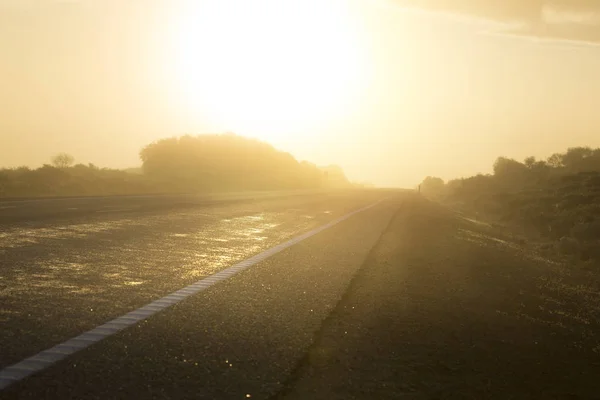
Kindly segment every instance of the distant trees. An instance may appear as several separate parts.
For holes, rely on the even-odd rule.
[[[588,147],[576,147],[574,148],[569,148],[566,153],[562,157],[562,163],[565,169],[571,172],[600,171],[600,149],[592,149]]]
[[[66,153],[60,153],[51,158],[51,163],[36,169],[25,167],[0,170],[0,197],[18,197],[90,195],[191,192],[303,189],[322,188],[339,188],[352,186],[339,166],[320,167],[306,161],[298,162],[291,154],[277,150],[267,143],[231,134],[218,134],[167,138],[147,145],[140,152],[143,167],[124,170],[100,168],[92,164],[75,164],[74,158]]]
[[[547,159],[547,165],[553,168],[558,168],[563,166],[562,159],[563,155],[559,153],[555,153]]]
[[[51,162],[54,167],[64,169],[62,168],[67,168],[73,165],[75,160],[74,157],[69,154],[63,152],[56,155],[52,157]]]
[[[499,157],[493,162],[493,175],[480,175],[448,181],[441,190],[439,178],[426,177],[422,184],[422,191],[426,194],[443,193],[446,198],[472,202],[490,198],[505,199],[507,193],[514,193],[522,191],[548,190],[555,186],[559,186],[569,181],[580,182],[576,175],[582,173],[600,173],[600,148],[594,149],[587,147],[573,147],[562,153],[553,154],[545,160],[538,160],[534,157],[528,157],[522,162],[506,157]]]
[[[569,149],[564,153],[555,153],[547,159],[547,165],[553,168],[562,169],[568,173],[573,173],[589,171],[600,171],[600,148],[594,149],[587,147],[574,147]]]
[[[523,164],[513,159],[508,158],[504,157],[498,157],[495,162],[493,166],[494,175],[500,178],[514,178],[520,175],[525,171],[527,167]],[[535,161],[534,158],[532,165]]]
[[[443,200],[470,213],[477,213],[499,223],[516,225],[543,238],[554,242],[553,248],[565,255],[579,257],[583,260],[600,260],[600,148],[594,149],[587,147],[573,147],[562,153],[555,153],[543,161],[529,156],[522,162],[506,157],[498,157],[493,165],[493,174],[476,176],[451,180],[441,187],[443,181],[438,178],[426,177],[421,184],[423,194]]]
[[[306,162],[299,162],[288,153],[279,151],[267,143],[231,134],[212,134],[206,135],[174,137],[157,141],[143,148],[140,153],[144,174],[174,190],[195,191],[285,189],[290,189],[349,186],[349,183],[340,169],[328,167],[328,176],[316,166]]]
[[[78,164],[71,167],[59,168],[46,164],[39,168],[33,169],[26,167],[10,169],[0,169],[0,197],[27,197],[50,196],[95,195],[129,194],[158,192],[161,191],[141,175],[132,174],[119,170],[105,168],[101,169],[91,164],[89,165]]]
[[[445,193],[450,196],[454,194],[459,196],[481,194],[489,194],[526,189],[531,190],[548,185],[551,181],[574,174],[586,172],[600,172],[600,148],[594,149],[587,147],[573,147],[562,153],[556,153],[544,160],[538,160],[533,156],[525,158],[522,163],[514,159],[505,157],[498,157],[493,164],[493,175],[480,175],[473,177],[449,181],[445,186]],[[421,184],[423,189],[429,186],[436,189],[428,192],[439,192],[440,182],[428,176]]]
[[[536,163],[536,159],[534,156],[530,156],[530,157],[525,158],[524,162],[525,166],[529,169],[533,169]]]
[[[427,176],[422,182],[420,186],[421,192],[425,194],[430,196],[437,197],[441,195],[445,188],[444,180],[438,177]]]
[[[569,148],[565,154],[563,154],[561,159],[564,167],[573,170],[577,170],[582,168],[585,163],[585,160],[593,155],[593,150],[588,147],[577,147],[573,148]]]

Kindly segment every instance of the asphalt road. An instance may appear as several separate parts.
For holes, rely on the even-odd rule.
[[[600,392],[600,291],[598,269],[587,270],[546,258],[525,241],[502,229],[463,217],[409,192],[339,191],[153,208],[142,212],[88,213],[63,217],[55,216],[4,225],[0,230],[0,376],[1,399],[437,399],[597,399]]]
[[[226,202],[244,202],[293,196],[309,196],[321,193],[323,191],[311,190],[303,191],[273,191],[251,192],[238,192],[215,194],[179,194],[84,197],[31,198],[21,199],[0,199],[0,224],[31,222],[38,222],[42,220],[76,218],[92,214],[136,214],[148,212],[166,211],[178,209],[222,204]]]
[[[3,398],[268,398],[278,393],[312,342],[315,333],[342,296],[352,278],[385,229],[399,205],[401,193],[373,191],[342,191],[312,194],[279,194],[270,196],[194,202],[183,207],[169,207],[167,199],[125,198],[122,204],[162,204],[142,212],[95,212],[120,202],[116,199],[71,199],[16,203],[21,208],[34,211],[36,203],[51,211],[14,219],[0,230],[0,343],[0,368],[4,368],[80,334],[270,248],[369,205],[378,204],[359,213],[143,321],[77,353],[39,373],[15,383],[2,392]],[[85,203],[87,212],[65,216],[55,210]]]

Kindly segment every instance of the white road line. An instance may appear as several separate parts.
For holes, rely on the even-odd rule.
[[[43,370],[77,352],[149,317],[219,282],[223,281],[240,272],[282,251],[343,221],[358,213],[376,206],[380,201],[366,207],[356,210],[313,230],[264,251],[254,256],[166,296],[97,327],[80,335],[30,357],[10,366],[0,370],[0,390],[35,373]]]

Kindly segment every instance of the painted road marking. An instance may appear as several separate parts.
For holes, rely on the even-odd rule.
[[[375,203],[347,214],[324,225],[264,251],[254,256],[177,291],[97,327],[80,335],[5,368],[0,371],[0,390],[33,374],[39,372],[77,352],[149,317],[197,293],[206,289],[219,282],[223,281],[240,272],[282,251],[343,221],[358,213],[362,212],[375,206],[382,201]]]

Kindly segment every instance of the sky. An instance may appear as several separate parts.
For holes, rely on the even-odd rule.
[[[572,146],[600,146],[600,112],[600,45],[600,8],[594,1],[490,0],[307,0],[301,1],[243,0],[0,0],[0,167],[39,166],[61,151],[70,153],[80,162],[119,168],[139,166],[139,149],[155,140],[173,135],[231,132],[263,139],[298,158],[322,165],[339,164],[352,180],[384,186],[413,186],[429,174],[447,179],[490,172],[496,156],[522,159],[531,155],[543,158]]]

